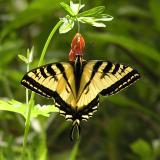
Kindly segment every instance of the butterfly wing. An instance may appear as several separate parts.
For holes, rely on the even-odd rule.
[[[83,109],[87,104],[91,104],[97,97],[99,94],[107,96],[110,95],[114,94],[118,92],[131,84],[137,80],[140,76],[138,72],[132,68],[131,67],[120,64],[114,64],[110,62],[98,61],[89,61],[84,67],[81,79],[80,88],[78,96],[78,101],[77,105],[79,110]],[[93,107],[92,108],[96,106],[93,104],[89,106]]]
[[[32,70],[25,74],[21,82],[22,85],[31,90],[47,98],[53,98],[55,101],[56,106],[60,108],[60,110],[62,110],[66,112],[70,112],[70,108],[74,108],[76,106],[75,95],[75,86],[74,79],[73,68],[71,64],[66,62],[61,62],[59,63],[54,63],[42,66],[38,68]]]

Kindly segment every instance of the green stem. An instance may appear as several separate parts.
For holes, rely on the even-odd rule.
[[[26,89],[26,104],[30,103],[29,102],[29,95],[27,87]],[[27,63],[27,73],[29,70],[29,63]]]
[[[80,33],[80,24],[78,20],[77,21],[78,29],[78,33]]]
[[[26,146],[28,137],[28,135],[30,127],[30,120],[32,108],[34,105],[34,98],[35,94],[33,91],[31,94],[30,102],[29,100],[28,106],[28,110],[26,120],[26,125],[24,133],[23,145],[22,160],[25,159]],[[41,55],[38,65],[38,66],[42,65],[47,49],[52,38],[56,31],[60,26],[62,23],[61,19],[54,27],[50,33],[47,39],[43,49]]]
[[[80,21],[79,23],[78,18],[76,18],[77,20],[78,29],[78,33],[80,33]],[[78,12],[80,10],[81,2],[81,0],[79,0]]]
[[[38,65],[38,66],[42,65],[44,58],[44,57],[46,53],[46,51],[51,40],[53,36],[56,31],[60,26],[63,22],[60,20],[55,26],[52,30],[49,36],[48,37],[43,49],[42,52]]]

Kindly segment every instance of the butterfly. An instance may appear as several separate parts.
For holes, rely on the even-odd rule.
[[[109,61],[95,60],[86,61],[83,58],[84,40],[81,34],[77,33],[72,42],[71,50],[69,55],[70,61],[66,62],[57,62],[49,64],[33,69],[24,75],[22,79],[21,84],[27,88],[47,98],[53,99],[56,107],[58,107],[60,111],[60,115],[64,115],[66,120],[70,120],[74,123],[71,132],[71,139],[73,139],[73,131],[75,127],[79,130],[77,131],[80,132],[80,125],[81,121],[87,121],[97,110],[99,103],[99,96],[109,96],[115,94],[133,83],[140,78],[140,74],[136,70],[129,66],[124,65],[117,63],[113,63]]]

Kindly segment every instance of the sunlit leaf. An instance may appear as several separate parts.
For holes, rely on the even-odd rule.
[[[94,21],[91,25],[95,27],[105,27],[107,26],[103,23],[95,22]]]
[[[34,45],[31,49],[30,51],[28,48],[27,53],[28,62],[31,63],[33,60],[34,47]]]
[[[147,142],[141,139],[137,140],[139,141],[134,142],[131,146],[132,151],[136,154],[142,159],[140,160],[152,160],[153,158],[153,151],[150,144]]]
[[[97,22],[95,18],[91,17],[82,17],[77,19],[82,23],[87,23],[95,27],[105,27],[107,26],[103,23]]]
[[[21,114],[25,119],[27,116],[27,111],[29,106],[28,105],[15,100],[7,100],[9,101],[0,100],[0,110],[13,112]],[[47,117],[49,117],[50,113],[54,112],[58,112],[59,110],[53,105],[45,105],[41,106],[38,104],[34,106],[32,110],[31,117],[36,117],[40,115]]]
[[[60,27],[59,29],[59,33],[65,33],[71,30],[74,26],[74,20],[67,18],[63,18],[63,23]]]
[[[74,4],[71,0],[70,2],[70,6],[72,10],[74,13],[74,15],[77,15],[81,9],[86,5],[82,4]]]
[[[92,16],[101,14],[104,10],[106,8],[103,6],[99,6],[94,8],[93,8],[78,14],[78,18],[79,17]]]
[[[96,21],[109,21],[113,20],[113,17],[109,15],[105,14],[101,14],[98,16],[96,16]]]
[[[69,5],[63,2],[60,3],[60,4],[71,16],[75,16],[75,12],[73,11]]]
[[[18,55],[19,59],[20,59],[27,64],[28,63],[28,59],[24,56],[20,54]]]

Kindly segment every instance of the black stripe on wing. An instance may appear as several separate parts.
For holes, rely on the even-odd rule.
[[[97,111],[97,108],[99,104],[99,96],[97,95],[89,104],[85,106],[80,110],[78,110],[78,113],[77,113],[80,120],[88,120],[91,116],[92,118],[93,113]]]
[[[48,65],[47,65],[46,69],[48,74],[49,74],[56,80],[54,81],[58,81],[58,79],[56,75],[56,73],[52,67],[52,64]]]
[[[42,96],[49,98],[51,98],[53,95],[53,91],[50,90],[42,85],[38,83],[32,78],[30,77],[26,74],[23,78],[21,82],[22,85],[27,88],[41,95]]]
[[[65,102],[59,95],[56,91],[53,91],[46,87],[40,84],[33,79],[27,75],[25,75],[24,78],[21,83],[23,85],[29,89],[32,89],[30,90],[34,91],[39,94],[48,98],[53,98],[55,101],[56,108],[57,107],[61,110],[65,112],[65,114],[69,114],[72,115],[73,113],[73,111],[70,105]]]
[[[104,78],[104,77],[106,74],[107,73],[110,71],[113,65],[111,62],[108,62],[106,66],[105,67],[102,72],[101,79]]]
[[[60,70],[63,75],[63,78],[66,80],[67,84],[72,92],[73,96],[74,95],[70,84],[69,83],[68,79],[65,72],[65,69],[61,63],[56,63],[56,67]]]
[[[135,70],[132,70],[132,71],[126,74],[126,75],[116,82],[109,87],[105,89],[100,92],[101,95],[111,95],[116,93],[128,86],[133,83],[140,78],[140,77],[139,73]]]
[[[100,67],[103,63],[103,61],[97,61],[94,65],[92,71],[89,81],[87,82],[83,90],[84,91],[89,84],[90,84],[96,73]],[[83,93],[83,92],[82,91],[82,93]]]

